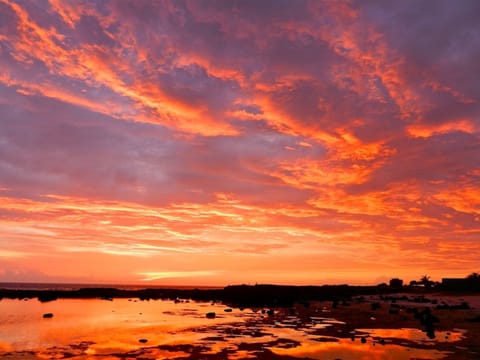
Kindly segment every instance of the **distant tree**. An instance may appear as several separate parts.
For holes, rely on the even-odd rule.
[[[419,283],[423,284],[425,288],[430,288],[432,286],[433,282],[434,281],[431,281],[429,276],[427,275],[423,275],[421,278]]]
[[[479,280],[480,278],[480,274],[479,274],[475,272],[472,273],[467,276],[467,279],[474,280]]]
[[[470,274],[469,274],[466,279],[466,280],[469,284],[469,290],[472,291],[480,291],[480,274],[475,272]]]
[[[403,280],[398,278],[392,278],[389,283],[390,287],[393,288],[401,288],[403,285]]]

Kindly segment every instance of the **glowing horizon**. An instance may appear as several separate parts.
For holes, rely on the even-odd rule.
[[[480,9],[475,1],[384,2],[332,1],[240,1],[27,1],[0,0],[0,281],[183,285],[224,285],[238,283],[316,284],[331,283],[374,284],[396,277],[409,281],[428,273],[434,281],[444,277],[462,277],[480,269],[480,90],[476,76],[480,33]]]

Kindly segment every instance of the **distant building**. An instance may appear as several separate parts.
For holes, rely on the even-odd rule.
[[[415,280],[411,280],[409,283],[409,286],[412,287],[424,287],[424,284],[420,283],[419,282]]]
[[[398,278],[392,278],[389,283],[389,286],[392,288],[402,288],[403,284],[403,280]]]
[[[480,278],[443,278],[441,285],[442,289],[446,290],[457,291],[480,291]]]

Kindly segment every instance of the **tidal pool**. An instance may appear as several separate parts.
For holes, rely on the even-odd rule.
[[[295,313],[279,310],[272,316],[253,309],[225,311],[227,307],[221,304],[186,301],[141,301],[137,299],[115,299],[111,301],[96,299],[64,299],[43,303],[33,299],[26,301],[2,299],[0,303],[0,359],[136,359],[282,359],[286,355],[296,358],[353,360],[358,359],[443,359],[449,352],[439,350],[438,345],[446,342],[455,343],[465,335],[460,329],[439,333],[436,340],[430,339],[419,329],[356,329],[353,333],[345,334],[335,328],[346,323],[332,318],[317,316],[299,317]],[[216,312],[216,317],[212,319],[206,317],[206,312]],[[43,318],[44,313],[53,313],[53,318]],[[328,335],[317,333],[327,330]]]

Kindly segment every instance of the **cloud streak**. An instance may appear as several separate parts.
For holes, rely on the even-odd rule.
[[[447,1],[404,2],[396,4],[368,1],[231,2],[227,1],[107,1],[23,2],[0,0],[0,254],[3,274],[16,274],[13,278],[80,279],[88,268],[88,281],[120,282],[161,281],[169,274],[183,283],[202,281],[218,284],[259,281],[309,283],[330,279],[368,283],[383,276],[417,277],[422,274],[456,276],[475,271],[480,258],[476,239],[480,230],[480,124],[480,89],[474,75],[480,47],[479,6],[474,0],[453,5]]]

